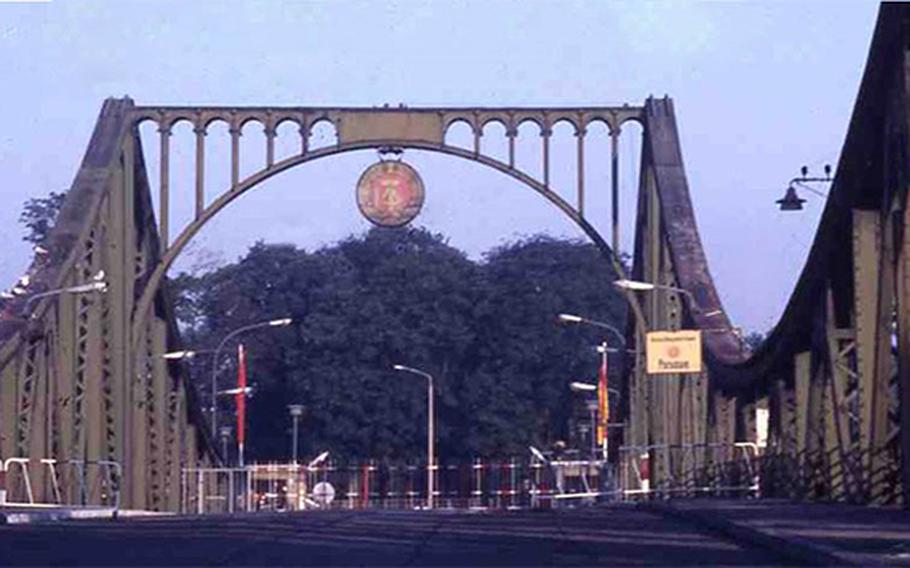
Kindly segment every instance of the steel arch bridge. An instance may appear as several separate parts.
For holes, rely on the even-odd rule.
[[[884,4],[833,185],[808,260],[780,321],[755,354],[745,351],[722,308],[699,237],[685,174],[672,100],[652,98],[637,106],[558,108],[269,108],[136,106],[130,98],[106,100],[83,161],[43,253],[35,258],[30,272],[32,294],[87,283],[102,269],[109,287],[105,294],[53,295],[36,302],[10,302],[0,320],[0,458],[51,462],[81,468],[83,479],[56,485],[46,467],[10,471],[7,485],[13,493],[27,480],[34,493],[60,492],[66,502],[102,503],[118,490],[126,507],[163,510],[179,508],[181,470],[219,461],[198,395],[179,366],[159,356],[180,346],[165,274],[169,266],[204,224],[235,199],[271,177],[299,164],[348,151],[390,146],[440,152],[475,161],[513,177],[544,197],[579,226],[621,271],[610,247],[585,216],[585,137],[592,122],[605,123],[610,135],[614,219],[617,213],[618,139],[624,123],[636,121],[643,130],[634,257],[630,277],[686,291],[627,295],[634,315],[626,329],[630,351],[622,384],[624,445],[649,451],[653,487],[671,487],[698,463],[698,453],[674,450],[757,440],[756,408],[770,412],[769,441],[763,457],[762,494],[874,503],[910,501],[910,405],[910,238],[907,193],[910,182],[910,84],[910,7]],[[643,341],[646,330],[705,329],[705,371],[656,381],[645,373]],[[187,121],[195,133],[194,217],[170,241],[171,129]],[[574,162],[578,175],[571,202],[550,185],[552,128],[561,121],[573,125],[578,142]],[[206,136],[210,125],[227,123],[231,150],[229,186],[216,196],[205,195]],[[516,166],[515,151],[519,126],[530,121],[540,128],[542,175],[540,180]],[[240,136],[245,123],[259,121],[265,132],[264,167],[244,178],[240,176]],[[150,187],[138,126],[148,120],[157,125],[159,134],[159,187]],[[509,158],[501,161],[481,151],[482,128],[492,121],[504,126]],[[277,160],[275,143],[278,127],[289,120],[299,130],[299,153]],[[307,147],[313,128],[324,121],[335,127],[337,144],[317,149]],[[446,130],[455,123],[466,123],[473,134],[473,149],[446,145]],[[157,191],[160,215],[156,219],[151,192]],[[114,475],[102,466],[115,462],[123,468]]]

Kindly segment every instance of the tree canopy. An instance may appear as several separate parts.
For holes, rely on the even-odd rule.
[[[51,191],[47,197],[31,198],[26,201],[18,221],[26,228],[26,233],[23,237],[24,241],[34,244],[38,244],[45,240],[53,227],[57,216],[65,198],[67,191],[57,192]]]
[[[335,457],[416,458],[426,435],[426,383],[419,377],[391,370],[393,364],[403,364],[429,371],[435,378],[439,454],[451,459],[524,453],[528,444],[544,445],[569,437],[568,425],[578,396],[568,391],[568,381],[594,378],[598,358],[592,347],[601,339],[597,329],[558,326],[556,317],[559,312],[575,312],[621,326],[626,306],[612,288],[613,270],[592,245],[538,236],[499,247],[475,263],[440,236],[421,229],[376,229],[310,253],[291,245],[258,243],[238,262],[200,276],[181,275],[172,282],[178,292],[177,313],[184,330],[185,343],[194,348],[211,348],[234,328],[272,318],[293,317],[292,328],[270,328],[245,335],[251,381],[258,385],[249,405],[249,453],[257,459],[286,459],[290,451],[288,403],[301,403],[307,408],[301,423],[301,453],[306,456],[330,447]],[[206,395],[211,368],[199,357],[193,368]],[[223,389],[233,380],[234,368],[225,356],[219,367]],[[233,401],[224,403],[222,423],[233,413]]]

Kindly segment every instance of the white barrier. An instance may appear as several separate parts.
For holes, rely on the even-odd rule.
[[[119,510],[120,502],[120,482],[122,478],[122,468],[118,462],[110,460],[69,460],[61,461],[50,458],[38,458],[10,457],[0,463],[0,504],[20,506],[86,506],[90,504],[107,505]],[[47,480],[50,485],[47,499],[36,498],[31,476],[39,474],[29,466],[35,466],[47,476]],[[87,487],[88,468],[98,468],[100,476],[98,482],[103,484],[96,503],[91,503],[91,488]],[[78,489],[77,495],[63,490],[61,480],[70,467],[76,472],[75,485]],[[23,483],[25,500],[16,500],[16,488],[11,489],[8,485],[15,477],[13,472],[17,472]]]

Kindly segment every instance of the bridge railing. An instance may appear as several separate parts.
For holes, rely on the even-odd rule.
[[[710,496],[759,496],[761,487],[760,448],[755,443],[741,442],[730,444],[710,443],[692,444],[625,446],[620,448],[619,476],[622,498],[627,499]],[[659,467],[661,475],[652,475]]]
[[[490,460],[476,459],[468,463],[447,463],[434,466],[434,501],[437,508],[505,509],[535,507],[558,507],[569,503],[678,498],[719,497],[783,497],[793,499],[817,499],[819,495],[843,495],[840,500],[865,502],[870,494],[882,502],[899,500],[898,465],[886,456],[869,456],[882,464],[873,477],[862,479],[845,474],[835,478],[828,475],[833,452],[805,452],[796,455],[748,442],[728,444],[717,443],[637,446],[625,446],[619,449],[620,462],[608,465],[598,461],[555,459],[546,463],[524,459]],[[231,513],[259,511],[286,511],[319,508],[346,509],[412,509],[426,506],[426,463],[391,463],[372,461],[344,464],[330,462],[314,467],[283,463],[259,464],[242,468],[196,468],[183,470],[181,511],[190,514]],[[843,463],[840,467],[845,473],[859,468],[855,464]],[[863,459],[859,453],[850,459]]]
[[[19,457],[13,457],[0,461],[0,505],[23,506],[106,506],[120,509],[120,490],[122,482],[122,468],[118,461],[106,460],[59,460],[47,458],[38,459]]]
[[[427,464],[418,462],[392,463],[370,460],[365,462],[344,464],[329,462],[313,467],[284,463],[258,464],[240,468],[187,468],[182,473],[181,512],[191,514],[228,513],[267,510],[297,510],[309,508],[359,509],[364,508],[404,509],[424,507],[427,501]],[[440,508],[500,509],[561,506],[556,504],[570,501],[618,498],[612,470],[599,461],[555,459],[545,463],[535,460],[512,458],[503,460],[476,459],[466,463],[447,463],[434,465],[434,506]]]
[[[897,504],[901,502],[900,464],[895,448],[885,447],[875,451],[856,449],[844,453],[840,448],[806,450],[799,452],[771,448],[762,456],[759,466],[761,474],[761,495],[768,497],[777,497],[801,500],[820,500],[859,503]]]

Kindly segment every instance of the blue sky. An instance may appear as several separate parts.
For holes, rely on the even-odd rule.
[[[804,163],[820,174],[823,163],[836,164],[863,68],[877,13],[876,2],[768,2],[756,3],[487,1],[483,2],[118,2],[59,0],[43,3],[0,3],[0,74],[4,85],[0,117],[0,237],[7,245],[0,254],[0,286],[11,284],[28,264],[30,253],[16,220],[25,199],[70,186],[104,97],[129,95],[139,104],[304,105],[540,105],[639,104],[649,95],[674,97],[684,157],[704,245],[721,295],[735,324],[764,332],[776,322],[807,254],[823,202],[811,196],[803,213],[778,213],[773,202]],[[353,186],[362,169],[377,157],[368,151],[307,164],[271,180],[233,204],[204,230],[176,268],[234,260],[254,241],[291,242],[312,249],[368,228],[353,203]],[[497,244],[538,232],[571,237],[582,236],[557,211],[519,184],[473,163],[411,151],[405,158],[419,169],[427,185],[427,205],[416,223],[452,237],[450,242],[476,257]],[[588,213],[600,229],[608,230],[605,139],[591,141]],[[638,131],[622,134],[621,177],[625,246],[629,247],[635,192]],[[188,137],[176,133],[173,142],[176,154],[171,176],[175,192],[191,187]],[[572,135],[564,131],[554,143],[554,161],[571,162]],[[211,200],[226,174],[214,136]],[[555,165],[554,184],[572,196],[571,171]],[[189,216],[189,191],[174,202],[172,223]],[[257,136],[244,134],[245,156],[254,155]],[[531,164],[531,149],[518,157]]]

